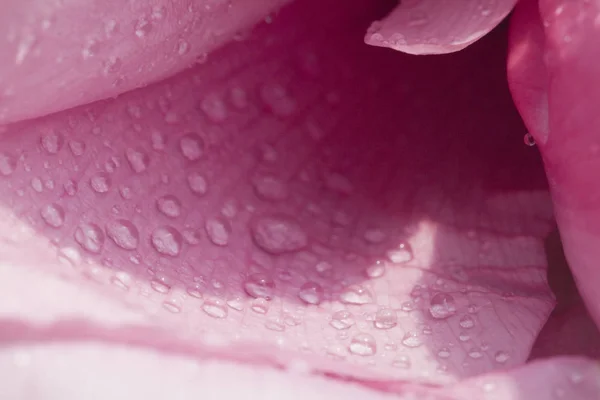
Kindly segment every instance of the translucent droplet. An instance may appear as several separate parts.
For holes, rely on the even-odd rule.
[[[121,68],[122,66],[122,62],[120,58],[115,56],[110,56],[104,61],[103,66],[103,73],[106,77],[112,74],[116,74]]]
[[[258,298],[253,301],[251,305],[251,310],[259,314],[265,314],[268,312],[269,308],[269,301],[263,298]]]
[[[205,223],[205,230],[209,238],[212,243],[218,246],[225,246],[229,243],[229,239],[231,232],[231,226],[229,222],[222,218],[208,218]]]
[[[470,315],[465,315],[460,319],[459,324],[462,328],[469,329],[474,327],[475,323],[473,319]]]
[[[396,312],[392,309],[388,308],[385,308],[378,311],[375,316],[374,326],[378,329],[390,329],[396,326],[398,320]]]
[[[402,243],[396,248],[387,252],[387,256],[392,263],[399,264],[407,263],[413,259],[413,253],[411,248],[408,243]]]
[[[204,141],[201,137],[194,133],[189,133],[180,138],[180,148],[181,152],[186,159],[190,161],[196,161],[201,158],[204,153]]]
[[[213,95],[214,96],[209,96],[202,100],[200,107],[205,114],[212,122],[219,123],[225,121],[228,115],[227,108],[224,102],[219,98]]]
[[[498,363],[505,363],[510,357],[508,353],[504,351],[497,351],[494,356],[495,361]]]
[[[174,227],[164,226],[154,230],[151,236],[151,242],[156,251],[164,255],[175,257],[180,254],[183,239],[180,233]]]
[[[335,312],[332,316],[330,323],[331,326],[338,330],[345,330],[349,328],[355,324],[353,316],[349,311],[343,310]]]
[[[414,332],[407,332],[404,336],[401,342],[404,346],[411,348],[415,348],[421,346],[423,343],[418,333]]]
[[[190,46],[188,42],[184,40],[180,40],[177,47],[177,51],[180,56],[182,56],[188,53],[190,48]]]
[[[77,243],[85,250],[91,253],[95,254],[100,252],[102,248],[104,243],[105,237],[103,230],[97,225],[92,223],[83,223],[78,226],[74,236]]]
[[[345,288],[340,295],[340,301],[347,304],[352,304],[359,305],[371,303],[373,302],[373,297],[369,290],[362,286],[358,285],[353,285]]]
[[[163,302],[163,307],[168,311],[172,313],[177,313],[181,312],[181,307],[176,300],[172,299]]]
[[[77,249],[73,247],[67,246],[68,247],[63,247],[58,250],[58,260],[62,263],[66,265],[74,267],[80,265],[81,261],[81,254]]]
[[[152,24],[145,18],[140,18],[136,24],[135,27],[135,35],[140,38],[144,38],[148,35],[149,35],[152,30]]]
[[[266,275],[261,273],[257,273],[249,276],[245,281],[243,287],[246,293],[252,297],[257,298],[263,298],[269,300],[272,298],[275,287],[275,282]]]
[[[181,212],[181,204],[178,198],[172,195],[166,195],[161,197],[157,201],[157,209],[163,214],[168,217],[175,218],[179,216]]]
[[[437,351],[437,353],[438,357],[444,359],[449,358],[451,354],[449,349],[446,347],[444,347]]]
[[[101,172],[93,176],[90,180],[90,184],[93,190],[98,193],[105,193],[110,190],[111,182],[110,177],[105,173]]]
[[[279,319],[269,319],[269,320],[265,322],[265,327],[270,330],[278,332],[282,332],[285,331],[286,327]]]
[[[315,265],[315,269],[320,275],[325,276],[329,275],[331,272],[333,267],[332,264],[326,261],[320,261]]]
[[[288,190],[286,184],[277,178],[273,176],[267,175],[256,177],[253,181],[253,186],[257,196],[264,200],[271,201],[278,201],[285,200],[288,196]]]
[[[163,281],[156,279],[155,279],[151,281],[151,285],[152,289],[159,293],[164,294],[168,293],[170,290],[170,285]]]
[[[116,286],[126,291],[130,288],[131,282],[132,280],[130,275],[125,272],[119,270],[111,280],[111,284],[112,283]]]
[[[375,228],[373,228],[365,231],[363,236],[365,240],[369,243],[373,244],[377,244],[383,242],[387,237],[386,233],[383,230]]]
[[[452,295],[445,293],[438,293],[432,297],[430,301],[429,311],[431,316],[436,319],[445,319],[456,313],[456,307],[454,299]]]
[[[188,186],[193,193],[197,195],[202,196],[206,194],[208,185],[206,180],[203,175],[197,172],[191,172],[187,177]]]
[[[524,144],[531,147],[536,145],[536,143],[534,138],[529,132],[525,134],[523,140],[524,140]]]
[[[43,184],[42,180],[38,177],[34,177],[31,181],[31,186],[33,190],[39,193],[41,193],[43,190]]]
[[[4,176],[8,176],[12,174],[16,168],[17,163],[16,160],[12,157],[4,153],[0,153],[0,174]]]
[[[320,304],[322,300],[324,295],[324,291],[321,285],[315,282],[310,282],[310,281],[303,284],[300,288],[298,295],[299,298],[306,303],[315,305]]]
[[[474,359],[478,359],[482,357],[483,357],[483,352],[482,354],[481,349],[474,347],[476,348],[471,348],[468,352],[469,357],[470,357]]]
[[[227,301],[227,305],[231,308],[238,311],[242,311],[244,308],[244,304],[243,300],[239,297],[237,297]]]
[[[470,340],[470,335],[465,332],[460,332],[458,337],[461,342],[465,342],[469,340]]]
[[[130,148],[126,150],[126,157],[131,168],[134,172],[139,173],[145,171],[148,167],[150,161],[149,157],[143,150]]]
[[[367,267],[365,271],[366,275],[370,278],[378,278],[384,275],[385,271],[385,263],[381,261],[376,261]]]
[[[64,139],[62,135],[55,132],[51,132],[41,137],[41,144],[44,150],[49,154],[55,154],[60,151],[64,144]]]
[[[133,223],[127,220],[122,219],[118,219],[107,224],[106,228],[107,236],[118,246],[126,250],[132,250],[137,248],[139,241],[139,232]]]
[[[54,204],[50,204],[43,207],[40,212],[42,217],[46,224],[52,227],[57,228],[61,227],[64,223],[65,215],[64,209],[60,205]]]
[[[271,215],[262,217],[254,221],[251,228],[254,241],[260,248],[267,252],[275,255],[297,251],[307,246],[308,242],[308,237],[300,225],[293,219],[289,217],[281,215]]]
[[[86,147],[85,143],[80,141],[73,140],[69,142],[69,147],[73,155],[77,156],[81,156],[85,151]]]
[[[406,355],[399,355],[392,363],[392,365],[397,368],[405,369],[409,369],[411,367],[411,363],[410,358]]]
[[[361,356],[371,356],[375,354],[377,350],[375,338],[371,335],[367,333],[359,333],[352,338],[349,347],[349,351],[354,354]]]
[[[66,194],[70,196],[74,196],[77,192],[78,189],[77,184],[75,181],[71,180],[67,180],[64,184],[63,187],[65,191]]]

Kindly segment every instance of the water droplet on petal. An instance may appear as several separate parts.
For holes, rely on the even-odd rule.
[[[411,348],[415,348],[421,346],[423,343],[418,333],[414,332],[407,332],[404,336],[401,342],[404,346]]]
[[[429,311],[431,316],[436,319],[444,319],[449,317],[456,312],[456,307],[454,299],[452,295],[445,293],[438,293],[432,297],[430,301]]]
[[[58,153],[63,146],[64,142],[64,139],[62,135],[54,132],[51,132],[41,137],[41,144],[44,150],[49,154],[54,154]]]
[[[474,359],[478,359],[484,356],[483,355],[483,354],[479,348],[475,347],[476,348],[471,348],[468,352],[469,357],[473,358]]]
[[[473,318],[467,314],[460,319],[459,324],[462,328],[468,329],[473,328],[475,324]]]
[[[160,280],[155,279],[151,281],[151,285],[152,289],[159,293],[164,294],[168,293],[170,290],[170,285],[165,282]]]
[[[396,326],[398,320],[396,312],[392,309],[388,308],[385,308],[378,311],[375,316],[374,326],[378,329],[390,329]]]
[[[167,226],[160,227],[153,231],[151,237],[151,241],[154,248],[161,254],[174,257],[180,254],[183,239],[180,233],[175,228]]]
[[[253,239],[257,246],[269,253],[277,255],[289,252],[295,252],[307,246],[308,242],[308,237],[300,225],[295,220],[290,217],[279,215],[272,215],[270,216],[265,216],[254,221],[251,228]]]
[[[505,363],[510,357],[508,353],[504,351],[499,351],[495,353],[494,358],[497,363]]]
[[[203,175],[197,172],[191,172],[187,177],[188,186],[193,193],[197,195],[202,196],[206,194],[208,185],[206,180]]]
[[[146,170],[149,164],[150,160],[149,156],[141,150],[137,149],[130,148],[126,150],[126,157],[131,168],[135,173],[140,173]]]
[[[59,205],[55,204],[50,204],[43,207],[40,212],[42,217],[46,224],[52,227],[57,228],[61,227],[64,223],[65,215],[64,209]]]
[[[269,320],[265,322],[265,327],[270,330],[278,332],[282,332],[285,331],[286,327],[282,322],[277,319],[269,319]]]
[[[397,368],[407,369],[411,367],[411,363],[410,358],[406,355],[401,355],[392,362],[393,366]]]
[[[0,174],[4,176],[8,176],[12,174],[16,168],[17,163],[15,159],[12,157],[6,154],[2,153],[0,153]]]
[[[243,287],[246,293],[252,297],[257,298],[263,298],[269,300],[272,298],[275,287],[275,282],[266,275],[261,273],[257,273],[249,276],[244,283]]]
[[[104,243],[105,237],[103,230],[97,225],[92,223],[83,223],[78,226],[74,236],[77,243],[85,250],[91,253],[96,254],[100,252],[102,248]]]
[[[265,314],[267,313],[269,309],[269,305],[268,300],[267,300],[263,298],[258,298],[253,301],[251,306],[251,310],[259,314]]]
[[[363,236],[365,240],[369,243],[374,244],[382,243],[387,237],[386,233],[382,230],[381,229],[373,228],[374,229],[369,229],[365,231]]]
[[[139,38],[145,38],[152,30],[152,24],[145,18],[140,18],[137,22],[135,26],[135,35]]]
[[[186,159],[190,161],[196,161],[201,158],[204,153],[204,141],[201,137],[194,133],[189,133],[180,138],[180,148],[181,152]]]
[[[391,262],[397,264],[402,264],[411,261],[413,257],[412,249],[408,243],[402,243],[396,248],[388,251],[387,254],[388,257]]]
[[[222,218],[211,218],[206,220],[205,225],[205,229],[207,234],[209,238],[212,243],[218,246],[225,246],[229,243],[229,239],[231,232],[231,227],[230,223],[226,220]]]
[[[354,354],[362,356],[371,356],[375,354],[377,349],[376,344],[375,338],[371,335],[367,333],[359,333],[353,337],[350,343],[349,347],[349,351]]]
[[[177,197],[170,195],[166,195],[161,197],[157,200],[157,207],[159,211],[163,214],[168,217],[175,218],[179,216],[181,212],[181,204]]]
[[[441,358],[445,359],[450,357],[451,354],[449,349],[446,347],[442,347],[437,353],[438,357]]]
[[[171,299],[163,302],[163,307],[168,311],[172,313],[177,313],[181,312],[181,307],[175,299]]]
[[[107,236],[118,246],[126,250],[132,250],[137,248],[139,241],[139,232],[132,222],[122,219],[118,219],[118,220],[108,223],[106,227]]]
[[[534,138],[529,132],[525,134],[523,139],[525,144],[526,145],[531,147],[536,145],[536,143]]]
[[[385,271],[385,263],[381,261],[376,261],[367,267],[365,271],[366,275],[370,278],[378,278],[384,275]]]
[[[93,176],[90,180],[90,184],[93,190],[98,193],[105,193],[109,191],[111,185],[111,181],[109,176],[105,173],[101,172]]]
[[[69,147],[73,155],[77,156],[81,156],[85,151],[86,147],[85,143],[80,141],[73,140],[69,142]]]
[[[212,122],[219,123],[225,121],[228,115],[227,108],[224,102],[219,98],[213,95],[214,96],[209,96],[202,100],[200,107],[205,114]]]
[[[298,295],[299,298],[306,303],[315,305],[320,304],[322,300],[324,295],[324,291],[322,287],[318,283],[314,282],[305,282],[300,288]]]
[[[355,324],[353,316],[349,311],[343,310],[335,312],[332,316],[330,323],[331,326],[338,330],[345,330],[349,328]]]
[[[345,288],[343,292],[340,295],[340,301],[347,304],[352,304],[359,305],[371,303],[373,302],[373,297],[369,290],[362,286],[358,285],[353,285]]]
[[[131,282],[132,280],[130,275],[125,272],[119,270],[111,280],[111,284],[112,283],[116,286],[126,291],[130,288]]]
[[[58,260],[62,263],[69,266],[74,266],[72,267],[78,266],[81,262],[81,254],[77,249],[73,247],[67,246],[68,247],[63,247],[58,250]]]
[[[188,42],[184,40],[180,40],[177,47],[177,51],[180,56],[182,56],[188,53],[190,48],[190,46]]]
[[[266,84],[261,89],[260,94],[261,98],[273,114],[282,117],[287,117],[293,115],[297,108],[296,101],[290,96],[285,88],[278,84]]]
[[[256,177],[253,181],[253,186],[257,196],[264,200],[271,201],[280,201],[286,199],[288,196],[288,192],[286,184],[277,178],[273,176],[267,175]]]

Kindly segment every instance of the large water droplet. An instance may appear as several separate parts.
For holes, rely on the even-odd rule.
[[[181,212],[181,204],[177,197],[170,195],[166,195],[161,197],[157,201],[157,209],[163,214],[168,217],[175,218],[179,216]]]
[[[138,247],[139,239],[139,233],[137,228],[130,221],[121,219],[107,223],[106,230],[108,237],[118,246],[126,250],[132,250]]]
[[[354,354],[362,356],[373,356],[376,352],[376,343],[375,338],[371,335],[367,333],[359,333],[353,337],[350,343],[349,347],[349,351]]]
[[[209,238],[212,243],[218,246],[225,246],[229,243],[229,239],[231,231],[231,227],[230,223],[226,220],[222,218],[208,218],[205,223],[205,229],[207,234]]]
[[[154,230],[151,236],[151,242],[156,251],[164,255],[175,257],[180,254],[183,239],[181,234],[174,227],[164,226]]]
[[[396,312],[392,309],[389,308],[379,309],[375,316],[374,325],[377,329],[390,329],[396,326],[398,320]]]
[[[404,346],[411,348],[415,348],[421,346],[423,343],[418,333],[414,332],[407,332],[404,336],[401,342]]]
[[[456,313],[456,307],[454,299],[452,295],[445,293],[438,293],[432,297],[430,301],[429,311],[431,316],[436,319],[445,319]]]
[[[257,273],[249,276],[244,283],[243,286],[244,289],[247,294],[255,298],[263,298],[269,300],[272,298],[275,287],[275,282],[266,275],[261,273]]]
[[[8,155],[4,153],[0,153],[0,172],[3,176],[7,176],[12,174],[16,168],[17,163],[15,159],[11,156]]]
[[[64,223],[65,215],[64,209],[59,205],[55,204],[50,204],[43,207],[40,212],[41,215],[46,224],[52,227],[57,228],[61,227]]]
[[[308,237],[302,228],[296,221],[289,217],[281,215],[273,215],[260,218],[253,223],[251,229],[254,242],[261,248],[269,253],[278,255],[284,253],[297,251],[305,247],[308,243]]]
[[[196,161],[201,158],[204,153],[204,141],[201,137],[194,133],[188,133],[183,136],[180,140],[180,148],[181,152],[186,159],[190,161]]]
[[[253,179],[253,186],[257,196],[264,200],[271,201],[280,201],[286,199],[288,196],[288,190],[286,184],[277,178],[273,176],[269,175],[262,175],[264,176],[259,176]]]
[[[130,148],[126,150],[126,157],[131,168],[135,173],[140,173],[146,170],[149,164],[150,160],[149,156],[143,151],[139,149]]]
[[[346,287],[340,295],[340,299],[343,303],[359,305],[371,303],[373,299],[372,295],[369,290],[362,286],[358,285],[353,285]]]
[[[332,316],[330,323],[331,326],[338,330],[345,330],[353,326],[355,322],[353,316],[349,311],[345,310],[336,311]]]
[[[50,154],[54,154],[58,153],[63,146],[64,142],[64,137],[60,134],[55,132],[51,132],[46,134],[41,137],[41,144],[43,148],[46,152]]]
[[[411,248],[408,243],[401,243],[397,248],[387,251],[387,255],[389,259],[392,263],[399,264],[405,263],[411,261],[413,258],[413,253]]]
[[[97,225],[92,223],[81,223],[78,227],[76,231],[74,236],[77,243],[85,250],[91,253],[95,254],[100,252],[102,248],[104,243],[105,237],[103,230]]]
[[[93,190],[98,193],[105,193],[110,190],[111,182],[110,177],[105,173],[101,172],[93,176],[90,180],[90,184]]]
[[[315,282],[306,282],[301,286],[299,291],[298,296],[301,300],[308,304],[312,304],[316,305],[321,303],[324,295],[324,291],[321,285]]]

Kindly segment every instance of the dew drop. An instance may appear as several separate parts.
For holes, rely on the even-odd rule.
[[[159,293],[164,294],[168,293],[170,290],[170,285],[162,281],[155,279],[151,281],[151,285],[152,289]]]
[[[458,337],[461,342],[465,342],[469,340],[470,340],[470,335],[465,332],[460,332]]]
[[[383,230],[375,228],[373,228],[365,231],[363,235],[365,241],[369,243],[374,244],[382,243],[387,237],[386,233]]]
[[[187,160],[192,161],[196,161],[201,158],[204,153],[204,141],[201,137],[194,133],[188,133],[183,136],[180,140],[180,149],[182,154]]]
[[[103,73],[106,77],[112,74],[116,74],[121,68],[122,66],[122,62],[120,58],[115,56],[110,56],[104,61],[103,66]]]
[[[12,157],[4,153],[0,153],[0,174],[4,176],[8,176],[12,174],[16,168],[17,163],[16,160]]]
[[[111,181],[109,176],[105,173],[101,172],[93,176],[90,180],[90,184],[93,190],[98,193],[105,193],[109,191],[111,185]]]
[[[175,299],[171,299],[164,302],[163,303],[163,307],[168,311],[175,314],[181,312],[181,307],[177,302]]]
[[[277,255],[285,253],[298,251],[307,246],[308,242],[308,237],[302,228],[296,221],[289,217],[281,215],[272,215],[260,218],[253,223],[251,227],[252,234],[254,241],[258,247],[269,253]]]
[[[433,296],[430,301],[429,311],[431,316],[435,319],[444,319],[449,317],[456,312],[456,307],[454,299],[450,294],[440,292]]]
[[[174,227],[164,226],[154,230],[151,236],[151,242],[156,251],[161,254],[174,257],[180,254],[183,239],[180,233]]]
[[[50,204],[43,207],[40,212],[42,217],[46,224],[52,227],[57,228],[61,227],[63,225],[65,217],[65,212],[63,208],[59,205],[55,204]]]
[[[73,140],[69,142],[69,147],[71,151],[74,156],[81,156],[85,151],[86,147],[85,143],[80,141]]]
[[[389,308],[379,309],[375,316],[374,325],[377,329],[390,329],[396,326],[398,320],[396,312],[392,309]]]
[[[157,208],[160,212],[166,216],[171,218],[175,218],[179,216],[181,212],[181,204],[177,197],[170,195],[166,195],[161,197],[157,200]]]
[[[468,352],[469,357],[473,358],[474,359],[478,359],[484,356],[480,349],[475,347],[476,348],[471,348]]]
[[[126,250],[132,250],[137,248],[139,241],[139,234],[138,230],[132,222],[122,219],[118,219],[118,220],[108,223],[106,227],[107,236],[118,246]]]
[[[243,284],[243,287],[246,293],[252,297],[257,298],[263,298],[269,300],[272,298],[275,287],[275,283],[267,275],[260,273],[250,275]]]
[[[85,250],[91,253],[96,254],[100,252],[104,244],[105,236],[103,231],[98,225],[91,223],[81,223],[76,230],[74,236],[76,242]]]
[[[218,97],[213,95],[214,96],[209,96],[203,99],[200,105],[201,109],[204,113],[212,122],[219,123],[225,121],[228,115],[227,108],[224,102]]]
[[[468,329],[473,328],[475,324],[473,318],[469,315],[465,315],[460,319],[459,324],[462,328]]]
[[[410,358],[406,355],[401,355],[392,362],[393,367],[404,369],[408,369],[411,367],[411,363]]]
[[[202,196],[206,194],[208,185],[206,180],[204,176],[197,172],[191,172],[187,177],[188,186],[193,193],[197,195]]]
[[[296,101],[290,96],[285,88],[278,84],[265,84],[260,91],[260,97],[274,115],[282,117],[287,117],[293,115],[297,108]]]
[[[265,314],[267,313],[269,309],[269,305],[268,300],[267,300],[263,298],[258,298],[253,301],[251,306],[251,310],[259,314]]]
[[[62,263],[66,265],[74,267],[81,264],[81,254],[77,249],[73,247],[67,246],[68,247],[63,247],[58,250],[58,260]]]
[[[361,356],[371,356],[375,354],[377,349],[376,344],[375,338],[371,335],[367,333],[359,333],[352,338],[349,347],[349,351],[354,354]]]
[[[239,297],[237,297],[227,301],[227,305],[231,308],[238,311],[242,311],[244,308],[244,304],[243,300]]]
[[[326,261],[320,261],[315,265],[315,269],[320,275],[325,276],[329,275],[331,272],[333,268],[332,264]]]
[[[126,157],[131,168],[135,173],[140,173],[146,170],[149,164],[150,160],[149,156],[141,150],[137,149],[130,148],[126,150]]]
[[[418,333],[414,332],[407,332],[404,336],[401,342],[403,345],[409,348],[415,348],[421,346],[423,343]]]
[[[331,326],[338,330],[344,330],[348,329],[355,324],[353,316],[349,311],[345,310],[341,310],[334,313],[330,321]]]
[[[372,303],[373,299],[372,295],[369,290],[362,286],[358,285],[352,285],[345,288],[340,295],[340,301],[347,304],[361,305],[364,304]]]
[[[271,319],[265,322],[265,327],[270,330],[278,332],[284,332],[286,328],[284,324],[277,319]]]
[[[234,88],[230,90],[230,100],[233,105],[238,109],[243,109],[247,107],[248,105],[248,97],[246,92],[243,88],[237,87]]]
[[[277,178],[273,176],[269,175],[263,175],[255,178],[252,183],[256,194],[259,198],[269,201],[279,201],[284,200],[289,196],[288,190],[286,184]]]
[[[78,188],[77,183],[74,181],[69,179],[63,184],[63,188],[64,188],[66,194],[70,196],[74,196],[77,192]]]
[[[324,291],[321,285],[315,282],[306,282],[301,286],[299,291],[298,296],[302,301],[306,303],[315,305],[320,304],[322,300],[324,295]]]
[[[376,261],[367,267],[365,271],[367,277],[372,278],[378,278],[384,275],[385,271],[385,263],[381,261]]]
[[[437,352],[437,356],[440,358],[444,359],[449,358],[451,354],[449,349],[447,347],[443,347]]]
[[[398,247],[394,249],[387,252],[387,256],[392,263],[399,264],[407,263],[413,259],[413,253],[411,248],[408,243],[401,243]]]
[[[62,135],[54,132],[51,132],[41,137],[41,144],[44,150],[49,154],[55,154],[59,152],[63,146],[64,142],[64,139]]]
[[[494,356],[495,361],[502,364],[506,362],[507,362],[510,357],[508,353],[504,351],[497,351]]]
[[[190,46],[188,42],[184,40],[180,40],[177,47],[177,51],[180,56],[182,56],[188,53],[190,48]]]
[[[43,184],[40,178],[38,177],[34,177],[31,181],[31,186],[33,190],[39,193],[43,191]]]
[[[145,38],[152,30],[152,24],[146,18],[142,18],[137,21],[137,22],[135,26],[135,35],[139,38]]]
[[[130,275],[125,272],[121,271],[118,271],[112,279],[111,277],[111,283],[120,288],[126,291],[129,290],[131,283],[132,280]]]
[[[534,138],[529,132],[525,134],[523,140],[524,140],[524,144],[530,147],[532,147],[536,145],[536,143]]]
[[[225,246],[229,243],[229,239],[231,232],[231,227],[230,223],[226,220],[222,218],[208,218],[205,223],[205,230],[208,236],[210,241],[214,244],[218,246]]]

